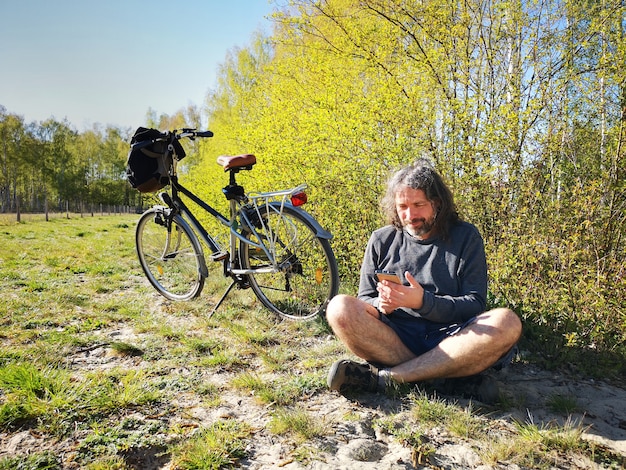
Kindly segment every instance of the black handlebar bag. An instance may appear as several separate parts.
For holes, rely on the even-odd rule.
[[[157,139],[163,138],[167,135],[155,129],[139,127],[131,139],[131,145],[143,142],[147,144],[143,146],[139,145],[129,151],[126,168],[127,178],[132,187],[143,193],[150,193],[158,191],[169,184],[169,176],[173,161],[172,153],[167,152],[168,141],[151,142]],[[172,143],[174,147],[174,153],[179,161],[185,156],[185,152],[178,140],[174,139]]]

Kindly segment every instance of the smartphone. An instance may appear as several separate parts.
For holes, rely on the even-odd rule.
[[[401,280],[399,276],[395,273],[394,272],[382,271],[379,270],[375,271],[375,277],[377,281],[387,280],[394,283],[401,284]]]

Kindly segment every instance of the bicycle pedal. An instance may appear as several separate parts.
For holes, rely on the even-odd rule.
[[[228,252],[222,251],[219,252],[211,254],[211,260],[214,261],[220,261],[226,259],[228,256]]]

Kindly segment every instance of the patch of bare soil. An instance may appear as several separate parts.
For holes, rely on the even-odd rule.
[[[581,379],[541,370],[531,366],[524,366],[513,364],[501,379],[501,388],[511,395],[518,398],[527,416],[519,416],[527,421],[532,419],[535,423],[546,423],[555,422],[563,424],[566,419],[583,424],[586,431],[583,435],[587,439],[600,443],[620,455],[626,456],[626,389],[591,379]],[[554,397],[573,397],[577,406],[576,412],[565,418],[550,411],[549,403],[554,402]]]
[[[242,420],[255,430],[246,450],[247,457],[238,463],[238,467],[252,470],[271,469],[413,469],[417,468],[450,469],[520,469],[516,463],[500,462],[488,466],[483,463],[484,443],[469,438],[461,438],[440,427],[435,427],[424,433],[424,439],[435,452],[421,452],[410,447],[376,425],[377,420],[393,417],[401,422],[403,413],[408,412],[405,400],[378,394],[364,394],[357,397],[347,398],[333,392],[322,392],[302,399],[300,405],[306,412],[315,416],[326,426],[325,435],[305,444],[298,444],[292,439],[271,433],[268,428],[272,410],[271,405],[263,405],[247,392],[222,387],[219,406],[213,407],[203,405],[195,394],[182,394],[161,413],[155,412],[150,417],[134,411],[134,421],[166,420],[169,429],[175,425],[185,428],[199,428],[221,420]],[[474,401],[471,409],[481,409],[490,423],[490,431],[505,437],[514,433],[514,421],[531,422],[540,427],[556,423],[564,426],[567,421],[585,427],[584,438],[622,457],[622,466],[626,457],[626,389],[593,380],[581,380],[537,369],[531,365],[515,364],[493,376],[510,405],[506,412]],[[0,433],[0,458],[48,450],[61,457],[67,469],[77,469],[74,456],[78,445],[86,436],[79,430],[67,439],[57,441],[28,429]],[[105,344],[79,351],[70,359],[74,367],[80,370],[125,366],[140,367],[141,358],[114,356]],[[161,445],[151,448],[130,449],[125,457],[130,468],[150,470],[162,469],[173,470],[173,466]],[[551,468],[605,468],[581,455],[557,455]],[[568,416],[550,411],[550,403],[558,396],[574,398],[578,408]],[[111,340],[138,340],[131,331],[122,330],[111,334]],[[218,385],[228,384],[229,374],[225,372],[209,376]],[[444,397],[462,407],[468,405],[468,400],[460,397]]]

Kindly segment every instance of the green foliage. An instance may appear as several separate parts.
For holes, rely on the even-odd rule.
[[[547,401],[547,404],[550,409],[555,412],[564,414],[564,415],[568,416],[576,412],[580,412],[582,407],[580,406],[576,397],[568,395],[555,394],[549,397]]]
[[[93,129],[80,134],[73,130],[68,123],[49,119],[40,123],[25,124],[20,116],[8,113],[4,107],[0,106],[0,169],[0,195],[0,208],[2,212],[53,211],[65,211],[69,205],[76,212],[93,212],[100,204],[113,205],[128,204],[129,187],[124,178],[125,161],[128,150],[128,132],[112,127]]]
[[[291,434],[297,443],[301,443],[317,437],[325,435],[327,426],[316,418],[309,415],[305,410],[299,409],[279,408],[273,414],[273,416],[268,426],[270,430],[276,434]]]
[[[276,404],[280,406],[287,406],[293,404],[304,395],[309,394],[315,391],[323,388],[321,381],[315,378],[306,376],[296,377],[288,381],[270,382],[255,374],[244,372],[233,379],[232,383],[235,387],[250,390],[260,402],[268,404]]]
[[[389,171],[422,155],[429,156],[451,186],[462,216],[479,227],[487,244],[492,304],[513,306],[526,322],[527,339],[551,354],[576,347],[624,354],[626,276],[623,269],[626,258],[626,175],[626,121],[624,117],[626,57],[623,23],[624,5],[565,2],[481,2],[354,0],[292,0],[289,8],[276,13],[272,37],[255,37],[250,47],[233,51],[221,68],[219,82],[208,98],[209,126],[217,136],[201,148],[201,161],[187,175],[193,188],[219,203],[222,180],[206,177],[219,169],[213,161],[218,154],[253,152],[260,162],[246,177],[246,189],[265,190],[308,182],[310,202],[305,206],[333,235],[344,293],[356,292],[360,262],[370,232],[384,223],[377,206]]]
[[[20,457],[7,457],[0,459],[0,470],[61,470],[62,466],[58,461],[57,457],[51,452],[38,452],[31,455]]]
[[[96,126],[81,133],[74,130],[68,122],[58,122],[52,118],[40,123],[25,124],[22,117],[9,112],[0,104],[0,212],[63,212],[68,208],[75,212],[94,212],[101,206],[130,205],[141,206],[145,197],[132,190],[125,177],[125,169],[130,137],[134,129],[124,129],[108,126],[104,128]],[[195,106],[190,105],[171,116],[165,115],[157,116],[153,111],[149,111],[146,125],[165,130],[187,127],[200,128],[200,113]],[[184,163],[188,166],[193,165],[198,146],[190,142],[184,142],[189,158]]]
[[[126,373],[94,374],[80,381],[75,381],[67,370],[51,367],[40,369],[29,363],[12,362],[0,368],[0,387],[4,392],[5,397],[0,407],[0,426],[13,426],[35,419],[46,421],[52,432],[65,432],[66,422],[57,422],[58,412],[69,413],[77,416],[88,417],[111,409],[155,402],[159,394],[144,383],[145,373],[131,371]]]

